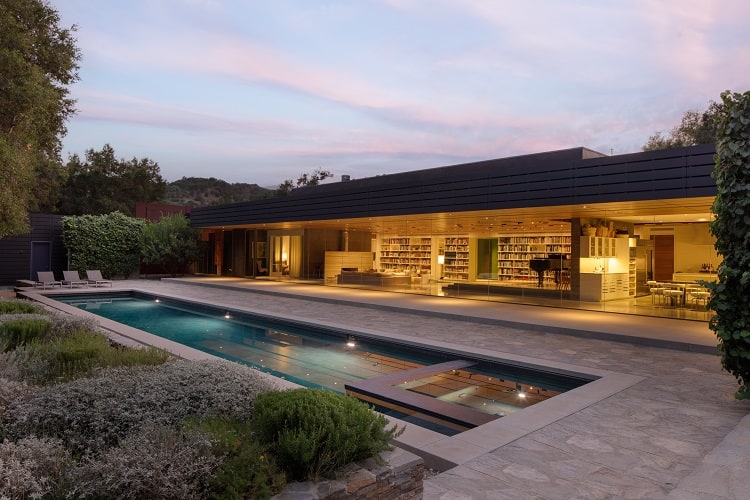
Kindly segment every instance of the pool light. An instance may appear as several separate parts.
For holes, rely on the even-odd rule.
[[[347,338],[346,346],[349,348],[352,348],[356,347],[356,344],[354,336],[350,335]]]
[[[229,311],[225,311],[224,314],[224,318],[229,319],[231,319],[231,315],[230,315]]]

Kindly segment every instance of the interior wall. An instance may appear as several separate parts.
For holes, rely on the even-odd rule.
[[[710,233],[708,222],[702,224],[692,224],[675,226],[675,272],[682,273],[697,273],[701,271],[704,264],[708,264],[712,266],[715,271],[721,260],[714,247],[715,238]]]
[[[318,278],[322,277],[324,272],[325,251],[341,251],[340,236],[341,231],[335,230],[323,230],[311,229],[305,231],[303,239],[304,251],[305,258],[304,267],[302,272],[304,277],[313,278]]]
[[[364,252],[373,251],[372,246],[372,233],[368,232],[362,232],[350,231],[348,234],[348,244],[349,242],[348,250],[354,252]]]
[[[714,247],[715,239],[710,232],[709,223],[670,224],[659,224],[638,226],[636,232],[644,239],[651,239],[656,235],[670,234],[674,235],[674,272],[681,273],[700,273],[702,264],[710,264],[715,271],[721,260]]]

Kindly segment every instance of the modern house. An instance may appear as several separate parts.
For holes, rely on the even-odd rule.
[[[190,216],[192,226],[201,229],[207,250],[198,270],[207,274],[287,280],[316,281],[324,285],[376,287],[383,289],[456,296],[545,296],[580,302],[603,302],[652,295],[650,281],[679,284],[714,279],[719,261],[708,226],[717,186],[711,176],[714,166],[714,145],[700,146],[609,156],[582,147],[339,182],[298,189],[284,197],[193,209]],[[685,306],[689,298],[682,287],[682,296],[671,301],[674,306]]]

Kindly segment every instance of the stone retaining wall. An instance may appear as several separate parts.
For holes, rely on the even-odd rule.
[[[421,499],[423,491],[424,463],[420,457],[400,448],[396,448],[392,451],[382,453],[381,457],[386,463],[379,466],[375,459],[369,459],[348,465],[336,473],[335,479],[318,482],[305,482],[289,483],[282,492],[272,498],[276,500],[363,500],[367,499],[402,500]]]

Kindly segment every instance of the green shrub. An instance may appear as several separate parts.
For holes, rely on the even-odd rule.
[[[265,451],[252,432],[252,424],[250,420],[227,419],[222,417],[211,417],[202,421],[190,420],[187,425],[188,429],[197,430],[208,437],[212,444],[212,450],[217,456],[222,457],[222,461],[209,479],[208,488],[213,498],[237,499],[252,498],[268,498],[279,491],[285,485],[284,474],[277,466],[272,455]]]
[[[351,462],[365,458],[377,456],[380,452],[391,449],[389,441],[403,432],[395,427],[386,430],[387,421],[385,417],[372,411],[367,405],[354,398],[329,391],[314,389],[298,389],[289,391],[275,392],[260,395],[256,398],[254,426],[262,443],[274,452],[280,466],[287,474],[287,480],[316,480]]]
[[[30,302],[22,300],[15,300],[1,301],[0,299],[0,315],[7,314],[25,314],[38,313],[42,311],[42,308]]]
[[[98,322],[92,318],[59,313],[55,313],[50,316],[52,323],[52,328],[50,334],[50,338],[54,338],[67,337],[72,335],[76,332],[83,330],[95,332],[98,331]]]
[[[154,348],[137,349],[113,346],[102,333],[80,330],[67,336],[55,339],[45,343],[35,343],[18,350],[16,369],[22,380],[37,384],[44,384],[70,380],[92,374],[98,369],[122,366],[157,365],[162,364],[169,358],[169,354],[164,351]]]
[[[46,336],[50,329],[51,325],[50,321],[42,319],[17,319],[19,320],[10,321],[0,324],[0,352],[5,352],[13,350],[20,346],[27,344],[35,340],[40,339]]]

